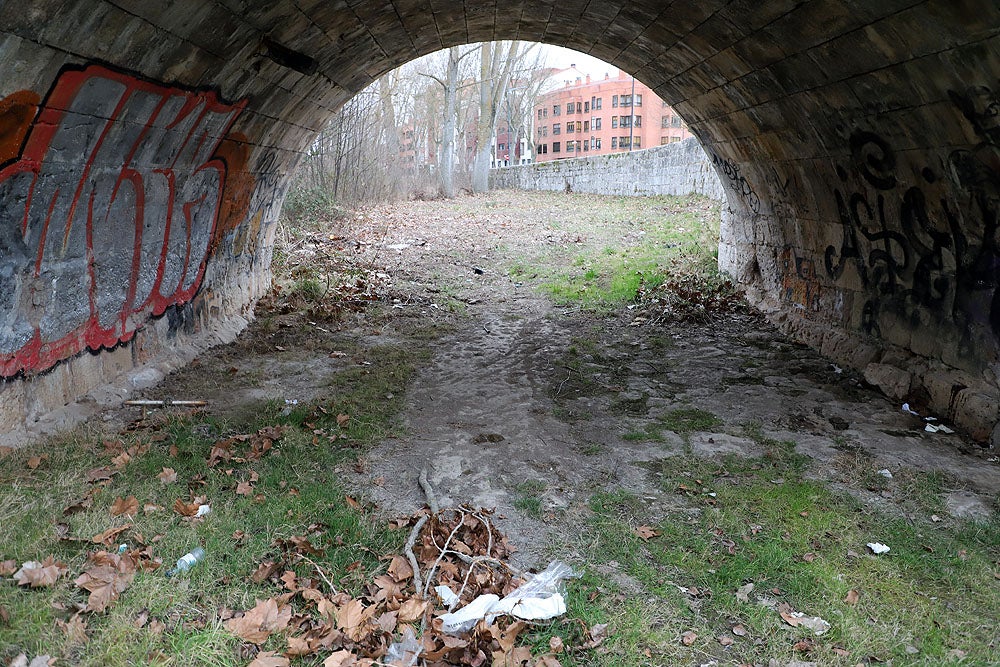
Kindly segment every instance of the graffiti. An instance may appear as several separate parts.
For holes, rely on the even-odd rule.
[[[795,255],[791,248],[786,247],[781,255],[782,273],[782,287],[784,299],[798,308],[813,311],[820,311],[820,290],[817,279],[815,264],[812,260]]]
[[[149,316],[163,314],[169,306],[189,302],[199,288],[214,235],[226,181],[226,163],[215,152],[246,103],[226,104],[212,92],[187,90],[150,83],[100,66],[62,70],[45,100],[33,107],[29,93],[19,93],[0,102],[0,156],[9,158],[0,173],[0,361],[0,375],[7,377],[26,370],[40,371],[87,348],[109,347],[130,339]]]
[[[879,335],[879,314],[889,308],[916,327],[920,322],[920,311],[950,315],[958,326],[977,321],[986,325],[1000,339],[1000,239],[998,235],[998,213],[1000,209],[1000,102],[984,89],[976,88],[963,95],[952,93],[953,100],[984,141],[970,150],[955,150],[948,160],[952,183],[960,195],[949,200],[947,183],[928,166],[920,170],[919,185],[903,186],[895,153],[886,140],[869,131],[854,131],[849,140],[853,173],[860,175],[862,186],[850,193],[848,170],[836,167],[842,186],[833,191],[844,236],[839,247],[827,246],[823,263],[828,276],[839,281],[850,267],[870,296],[861,313],[861,329]]]
[[[712,159],[713,163],[730,182],[730,186],[746,203],[752,212],[756,213],[760,213],[760,200],[741,171],[740,166],[731,160],[721,158],[712,151],[707,151]]]

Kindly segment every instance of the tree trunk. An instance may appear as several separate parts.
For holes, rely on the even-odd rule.
[[[473,192],[480,193],[488,191],[494,130],[500,104],[505,95],[513,66],[518,57],[519,42],[510,42],[505,57],[503,52],[504,44],[500,42],[484,43],[481,48],[480,79],[480,95],[479,116],[476,129],[476,151],[473,166],[472,180]]]

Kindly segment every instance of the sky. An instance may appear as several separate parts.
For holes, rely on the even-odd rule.
[[[606,72],[613,77],[617,74],[618,68],[594,57],[567,48],[549,45],[541,45],[541,48],[546,55],[547,63],[550,67],[567,68],[574,64],[579,70],[595,79],[602,78]]]

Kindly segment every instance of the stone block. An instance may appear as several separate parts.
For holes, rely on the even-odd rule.
[[[869,363],[864,369],[864,377],[867,382],[877,387],[890,398],[903,399],[909,394],[912,381],[912,377],[910,373],[895,366],[879,363]]]

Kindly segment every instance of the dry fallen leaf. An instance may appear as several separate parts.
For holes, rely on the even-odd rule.
[[[164,485],[176,482],[177,478],[177,472],[173,468],[163,467],[161,472],[157,476],[162,484]]]
[[[358,511],[363,510],[359,502],[351,496],[347,495],[345,499],[348,505],[352,508]]]
[[[642,540],[647,541],[653,537],[657,537],[662,534],[661,531],[655,529],[649,526],[644,525],[636,528],[635,532]]]
[[[344,650],[338,650],[326,658],[323,663],[323,667],[350,667],[357,664],[356,658],[354,656],[350,651]]]
[[[337,419],[338,426],[342,428],[346,426],[350,420],[350,416],[346,414],[338,414],[336,419]]]
[[[740,624],[736,624],[731,629],[733,635],[741,637],[747,635],[747,630]]]
[[[721,635],[716,638],[719,644],[725,647],[731,646],[735,643],[735,639],[731,636],[727,635]]]
[[[804,562],[809,563],[813,562],[816,558],[816,554],[811,552],[803,554],[802,559]]]
[[[260,602],[253,608],[240,617],[231,619],[224,623],[224,627],[235,635],[249,642],[256,644],[261,644],[273,633],[284,629],[291,619],[292,609],[290,605],[279,606],[276,599],[271,598]]]
[[[117,456],[116,456],[111,459],[112,462],[116,468],[121,468],[125,466],[131,459],[131,455],[127,452],[123,452]]]
[[[691,646],[696,640],[698,636],[695,632],[691,631],[685,631],[681,636],[681,643],[685,646]]]
[[[68,621],[56,620],[57,625],[65,634],[69,644],[80,644],[85,643],[88,639],[86,622],[78,612]]]
[[[180,499],[177,499],[172,507],[174,511],[184,517],[193,517],[198,511],[200,504],[197,502],[187,503]]]
[[[54,556],[48,556],[43,562],[31,561],[25,562],[22,567],[12,576],[19,586],[28,586],[35,588],[53,585],[67,570],[66,564],[54,560]]]
[[[549,645],[552,653],[557,654],[561,653],[564,649],[564,642],[560,636],[554,636],[550,638]]]
[[[237,495],[248,496],[252,496],[254,491],[253,485],[249,482],[239,482],[236,487],[235,492]]]
[[[260,652],[253,661],[247,667],[288,667],[290,663],[289,659],[273,651]]]
[[[47,454],[43,454],[39,456],[33,456],[27,459],[27,466],[32,470],[37,469],[41,464],[49,459],[49,457]]]
[[[77,586],[90,592],[86,610],[101,613],[131,584],[136,572],[136,563],[131,556],[115,554],[106,552],[98,552],[91,555],[88,561],[91,565],[74,582]]]
[[[399,607],[398,618],[399,622],[404,623],[409,623],[421,619],[429,602],[415,598],[409,598]]]
[[[97,534],[92,537],[92,542],[96,544],[103,544],[110,545],[115,539],[119,535],[132,527],[132,523],[128,523],[121,526],[110,528],[101,533]]]
[[[855,605],[859,601],[860,595],[858,591],[854,589],[850,589],[843,601],[849,605]]]
[[[135,496],[128,496],[127,498],[117,497],[114,501],[110,509],[111,516],[134,515],[138,512],[139,504]]]
[[[16,560],[10,559],[12,560],[0,561],[0,576],[9,576],[13,575],[17,568]]]

